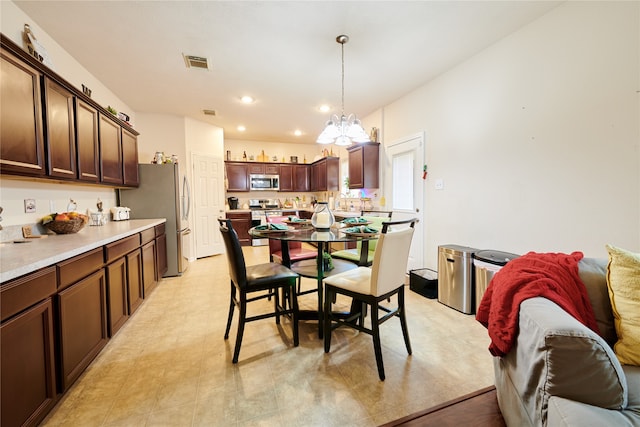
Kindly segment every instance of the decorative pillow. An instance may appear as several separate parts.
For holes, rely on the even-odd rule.
[[[607,269],[607,284],[613,312],[616,332],[618,336],[618,340],[614,346],[614,350],[619,360],[623,364],[640,366],[640,254],[627,251],[607,244],[609,256],[609,263]]]

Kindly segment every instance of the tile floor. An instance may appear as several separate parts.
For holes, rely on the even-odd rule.
[[[381,327],[386,382],[379,381],[370,336],[343,328],[334,332],[330,354],[324,354],[322,341],[317,338],[317,322],[300,322],[300,347],[292,347],[290,322],[283,320],[279,328],[272,318],[247,324],[238,365],[231,364],[236,327],[235,318],[229,341],[223,340],[229,294],[226,256],[221,255],[192,262],[183,277],[164,279],[146,301],[109,343],[43,422],[46,426],[376,426],[493,384],[493,371],[486,330],[470,315],[463,314],[407,289],[407,308],[413,355],[407,356],[398,320],[390,320]],[[268,260],[267,247],[246,247],[245,254],[248,265]],[[317,297],[313,294],[301,298],[301,307],[313,308]],[[303,287],[313,286],[315,282],[303,280]]]

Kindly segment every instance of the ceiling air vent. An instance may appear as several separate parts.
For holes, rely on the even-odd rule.
[[[214,110],[207,109],[203,110],[203,112],[205,115],[213,116],[216,116],[216,111]]]
[[[191,55],[187,55],[183,54],[183,55],[187,68],[196,68],[210,70],[208,59],[204,57],[195,56]]]

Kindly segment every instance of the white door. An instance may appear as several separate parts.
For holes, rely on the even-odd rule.
[[[223,253],[224,249],[224,244],[219,230],[218,217],[224,216],[224,171],[222,158],[193,154],[192,159],[194,182],[194,194],[193,201],[194,211],[196,258],[200,258]]]
[[[386,153],[387,169],[392,172],[387,175],[388,184],[385,188],[391,188],[391,193],[387,203],[391,203],[391,208],[393,212],[393,219],[401,220],[416,217],[419,221],[416,225],[409,256],[408,270],[425,267],[424,252],[424,246],[425,228],[423,218],[423,204],[424,182],[423,178],[424,154],[424,138],[422,133],[397,141],[387,147]]]

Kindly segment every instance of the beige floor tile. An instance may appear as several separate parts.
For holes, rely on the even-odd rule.
[[[388,422],[492,384],[493,376],[491,357],[487,349],[489,341],[486,331],[474,318],[407,290],[406,302],[413,355],[407,355],[398,320],[390,320],[381,327],[386,381],[379,381],[370,335],[342,328],[333,332],[330,353],[324,353],[323,342],[317,337],[317,321],[300,322],[300,345],[293,348],[291,322],[284,318],[278,326],[273,318],[247,324],[238,364],[231,363],[237,328],[237,312],[227,341],[223,339],[229,301],[227,262],[225,256],[214,256],[193,262],[182,277],[164,279],[61,400],[43,423],[46,427],[69,426],[324,426],[373,426]],[[248,265],[267,261],[266,247],[244,248]],[[313,310],[317,308],[317,293],[300,297],[300,307]],[[269,310],[273,303],[265,300],[253,309]],[[335,307],[347,308],[350,301],[340,298]],[[315,282],[304,278],[303,289],[314,288]]]

